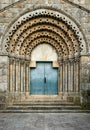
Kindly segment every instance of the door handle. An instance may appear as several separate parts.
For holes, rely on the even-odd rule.
[[[46,83],[46,76],[44,79],[44,83]]]

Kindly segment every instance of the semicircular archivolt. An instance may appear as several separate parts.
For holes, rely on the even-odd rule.
[[[39,38],[37,39],[33,42],[32,43],[28,48],[26,52],[27,56],[28,54],[29,56],[34,48],[35,47],[40,44],[42,44],[46,42],[46,43],[51,45],[55,48],[58,55],[58,57],[62,57],[62,55],[64,52],[63,51],[58,44],[59,43],[55,43],[57,42],[55,41],[50,38],[45,37],[43,38]],[[34,45],[34,46],[33,47],[33,45]]]
[[[68,51],[68,48],[64,40],[65,39],[61,39],[63,38],[58,35],[54,33],[49,31],[43,31],[45,30],[38,32],[37,32],[31,35],[23,42],[23,46],[21,46],[20,50],[24,50],[24,46],[27,51],[27,49],[30,44],[30,40],[31,42],[31,43],[37,39],[44,38],[45,38],[49,39],[47,38],[52,39],[50,40],[57,42],[54,44],[58,44],[59,47],[62,48],[62,49],[65,53],[64,52],[65,56]],[[32,42],[31,39],[30,38],[32,38]],[[24,45],[28,44],[27,45],[27,46]],[[64,50],[65,48],[65,52]],[[33,43],[33,45],[34,45],[34,44]]]
[[[42,39],[50,39],[48,40],[46,40],[47,43],[51,43],[48,41],[50,40],[54,42],[55,45],[57,45],[61,52],[59,53],[58,53],[60,58],[62,56],[67,56],[67,57],[71,56],[80,55],[81,50],[82,51],[85,51],[84,43],[82,42],[82,38],[78,28],[77,27],[70,19],[63,15],[58,12],[46,9],[38,9],[40,10],[33,11],[29,13],[26,14],[17,20],[14,24],[10,29],[7,35],[5,47],[7,51],[11,54],[11,53],[19,55],[30,55],[31,52],[30,49],[36,46],[36,40],[39,45],[39,41],[41,43],[46,42]],[[30,54],[29,52],[30,50]],[[42,40],[44,41],[41,41]]]

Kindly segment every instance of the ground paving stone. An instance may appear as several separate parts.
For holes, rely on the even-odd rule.
[[[90,128],[90,114],[86,113],[0,113],[0,130],[89,130]]]

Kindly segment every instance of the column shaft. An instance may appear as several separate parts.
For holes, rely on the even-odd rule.
[[[9,91],[12,92],[13,90],[12,86],[13,88],[13,72],[12,74],[13,70],[12,59],[10,59],[9,62]]]
[[[59,86],[60,84],[60,89],[59,89],[61,93],[63,90],[63,65],[61,63],[60,68],[60,82]]]
[[[20,63],[19,59],[16,59],[16,91],[20,92]]]
[[[13,63],[13,92],[17,91],[16,90],[16,63],[14,58]]]
[[[73,61],[72,59],[71,64],[70,70],[71,69],[70,71],[71,75],[71,87],[70,91],[73,92],[74,91],[73,87],[74,89],[74,71],[73,66],[74,68]]]
[[[65,92],[65,63],[63,63],[63,92]]]
[[[18,77],[19,72],[18,68],[19,70],[18,61],[17,59],[16,61],[16,90],[17,92],[19,87],[18,85],[19,75]]]
[[[23,75],[24,71],[23,66],[23,61],[21,61],[21,92],[23,92],[24,84],[24,79]]]
[[[67,61],[65,64],[65,92],[67,92],[68,88],[68,74],[67,76],[68,73],[67,72],[68,68],[67,70],[68,66],[67,68]]]
[[[77,62],[76,65],[76,92],[79,92],[79,62]]]
[[[20,60],[18,63],[18,90],[20,93],[21,87],[21,77],[20,72],[21,74],[20,65]]]
[[[71,86],[71,74],[70,69],[71,71],[71,65],[69,61],[68,64],[68,92],[70,92]]]
[[[23,89],[24,93],[26,89],[24,88],[26,87],[25,84],[26,83],[25,78],[26,71],[25,67],[26,69],[26,64],[24,60],[23,69]]]

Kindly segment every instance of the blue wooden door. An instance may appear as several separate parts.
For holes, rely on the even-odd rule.
[[[56,69],[52,68],[52,63],[50,62],[46,62],[48,63],[42,62],[43,63],[38,62],[36,68],[31,69],[31,74],[30,78],[31,76],[30,89],[30,93],[34,95],[36,94],[37,95],[54,95],[58,94],[58,69]]]

